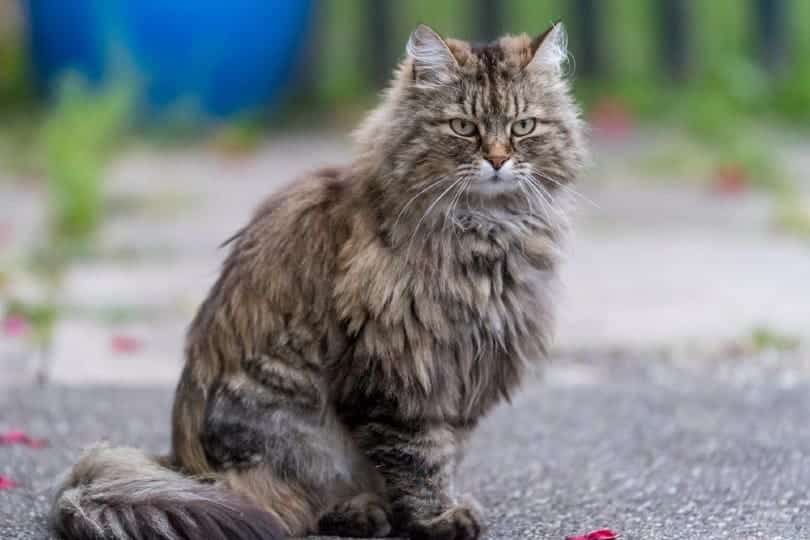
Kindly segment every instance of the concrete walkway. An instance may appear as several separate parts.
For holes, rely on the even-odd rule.
[[[810,240],[794,239],[773,231],[769,198],[759,195],[719,196],[693,184],[640,182],[637,163],[645,153],[642,136],[637,144],[597,144],[594,170],[579,188],[591,202],[581,202],[563,276],[558,343],[560,351],[697,346],[714,347],[750,334],[757,326],[795,337],[810,335],[810,299]],[[216,246],[242,224],[261,198],[307,169],[324,164],[345,162],[350,151],[344,138],[298,135],[268,140],[255,154],[233,159],[200,147],[163,153],[147,149],[135,150],[118,161],[110,172],[110,204],[117,209],[102,229],[98,257],[70,268],[61,291],[62,315],[56,326],[52,353],[45,364],[28,354],[2,354],[20,345],[0,337],[0,383],[32,381],[37,373],[51,381],[66,384],[150,384],[174,382],[180,368],[184,328],[215,277],[223,254]],[[34,242],[43,222],[42,194],[0,182],[0,221],[15,232],[0,248],[0,253],[23,254]],[[37,287],[26,275],[12,275],[9,287],[24,298],[37,296]],[[797,164],[797,175],[810,166],[797,149],[791,162]]]

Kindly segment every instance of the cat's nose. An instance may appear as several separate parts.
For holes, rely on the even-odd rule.
[[[487,161],[492,165],[495,170],[499,170],[506,161],[508,160],[510,156],[504,154],[502,155],[494,155],[486,157]]]

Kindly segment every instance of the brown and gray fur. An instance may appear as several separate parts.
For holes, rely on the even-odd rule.
[[[357,131],[357,157],[347,167],[318,170],[269,198],[234,239],[220,275],[192,323],[188,334],[185,367],[175,394],[172,455],[156,462],[131,449],[93,448],[74,469],[56,503],[52,520],[57,535],[69,539],[197,538],[265,539],[312,533],[358,536],[401,534],[414,538],[469,540],[483,535],[478,507],[455,492],[453,476],[468,437],[482,416],[514,392],[528,368],[546,354],[552,334],[552,291],[565,222],[565,201],[584,158],[583,128],[562,70],[565,55],[563,27],[557,24],[537,38],[507,36],[484,47],[442,38],[422,25],[409,40],[408,52],[381,104]],[[515,122],[535,118],[532,131],[516,135]]]

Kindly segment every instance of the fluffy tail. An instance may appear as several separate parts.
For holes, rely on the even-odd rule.
[[[138,540],[142,539],[191,540],[200,538],[222,540],[273,540],[285,538],[283,530],[275,516],[258,508],[235,494],[215,485],[202,483],[161,466],[142,452],[134,449],[99,447],[87,451],[58,491],[51,518],[51,525],[56,536],[64,540]]]

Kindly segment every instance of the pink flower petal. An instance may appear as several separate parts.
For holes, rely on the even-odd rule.
[[[10,431],[4,434],[0,434],[0,444],[8,445],[13,444],[22,444],[28,437],[21,431]]]
[[[567,537],[566,540],[617,540],[619,537],[619,535],[613,531],[608,529],[600,529],[602,530],[593,531],[584,535],[572,537]]]
[[[714,191],[719,194],[726,195],[739,195],[748,190],[749,174],[742,164],[736,163],[729,163],[717,167],[713,174],[714,177],[712,186]]]
[[[132,354],[138,352],[142,347],[141,341],[134,337],[122,335],[115,335],[112,339],[111,345],[114,352],[124,354]]]
[[[632,113],[622,101],[610,97],[606,97],[597,102],[590,114],[590,122],[596,132],[605,135],[610,138],[624,138],[632,132],[635,126],[635,121]]]
[[[4,319],[2,324],[3,332],[6,336],[15,338],[23,336],[28,333],[30,326],[26,318],[19,315],[10,315]]]
[[[0,475],[0,490],[12,489],[18,486],[16,482],[5,476]]]
[[[11,240],[13,233],[12,225],[8,223],[0,223],[0,245],[4,244]]]
[[[38,438],[31,437],[24,432],[19,430],[13,430],[0,435],[0,445],[24,445],[30,448],[42,448],[48,445],[47,440]]]

